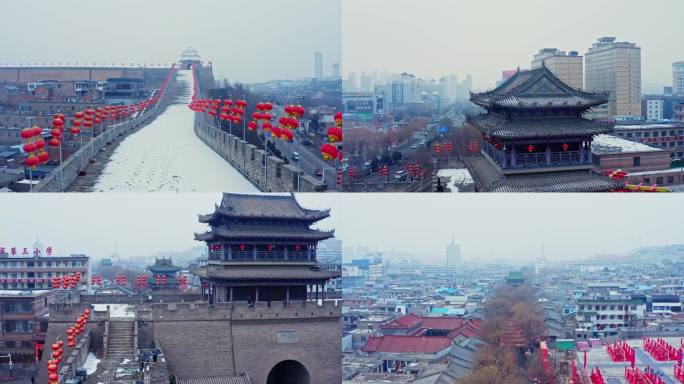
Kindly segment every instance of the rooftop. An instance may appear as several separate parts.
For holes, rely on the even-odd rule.
[[[437,353],[451,347],[453,340],[451,337],[443,337],[437,336],[433,337],[415,336],[385,335],[377,337],[370,337],[363,350],[367,352],[412,353],[410,352],[427,353]]]
[[[323,219],[329,216],[329,210],[312,210],[304,208],[298,203],[293,194],[284,195],[223,193],[221,204],[217,206],[214,213],[206,215],[200,215],[200,221],[207,223],[213,222],[219,216],[231,217],[258,218],[296,219],[300,220],[317,221]]]
[[[520,70],[499,86],[493,90],[481,93],[471,93],[471,101],[477,105],[489,109],[496,107],[507,109],[541,109],[570,108],[584,110],[606,103],[608,99],[608,93],[593,93],[580,91],[575,89],[561,80],[544,65],[540,68],[529,70]]]
[[[606,154],[628,153],[643,152],[663,152],[665,149],[658,147],[622,138],[622,137],[606,134],[602,134],[594,137],[592,144],[592,152],[599,155]]]

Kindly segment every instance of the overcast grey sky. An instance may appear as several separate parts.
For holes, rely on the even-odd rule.
[[[440,255],[453,234],[461,245],[464,259],[504,258],[518,260],[534,259],[539,256],[540,244],[544,240],[547,259],[583,258],[599,254],[626,252],[637,247],[640,240],[645,245],[663,245],[684,242],[681,196],[674,194],[585,194],[512,194],[508,195],[476,194],[298,194],[301,205],[310,208],[332,208],[331,217],[320,223],[319,228],[333,229],[346,246],[361,244],[383,250],[394,249],[415,254]],[[209,228],[197,221],[197,214],[211,212],[215,203],[220,201],[220,194],[198,194],[5,194],[0,200],[0,246],[30,247],[38,235],[45,245],[52,245],[58,253],[85,253],[98,257],[107,256],[117,243],[121,256],[149,255],[158,251],[181,251],[193,246],[203,244],[193,240],[193,234]]]
[[[343,0],[343,73],[371,70],[405,71],[429,78],[450,74],[473,74],[475,88],[492,88],[501,76],[501,70],[529,67],[533,54],[543,47],[553,47],[568,51],[577,50],[583,55],[597,38],[603,36],[616,36],[618,40],[635,42],[642,47],[643,82],[646,87],[662,91],[663,85],[672,83],[671,63],[684,59],[684,44],[676,43],[672,36],[681,36],[684,30],[681,17],[684,12],[684,0],[487,0]]]
[[[27,1],[4,1],[1,7],[0,40],[0,65],[7,63],[79,62],[96,63],[171,63],[176,61],[184,48],[191,46],[198,50],[203,59],[213,61],[216,76],[248,82],[276,79],[314,77],[314,52],[319,51],[323,54],[325,74],[330,76],[332,64],[341,60],[341,0],[263,0],[255,1],[233,0],[118,0],[113,2],[84,0],[31,0]]]

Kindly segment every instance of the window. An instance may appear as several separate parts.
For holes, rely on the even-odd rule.
[[[15,348],[16,346],[16,345],[15,341],[6,341],[5,343],[5,347],[8,348]]]
[[[641,164],[641,158],[639,156],[635,156],[633,159],[633,166],[640,166]]]

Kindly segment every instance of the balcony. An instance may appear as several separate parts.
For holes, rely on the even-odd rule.
[[[565,167],[579,168],[587,167],[591,167],[591,154],[589,149],[577,151],[550,151],[527,153],[519,153],[497,149],[489,143],[483,142],[483,151],[497,164],[504,170],[519,170],[540,168]]]
[[[222,255],[218,253],[209,258],[209,262],[228,262],[232,263],[237,262],[268,262],[272,261],[295,262],[315,262],[315,256],[313,256],[313,260],[310,260],[310,256],[308,251],[264,251],[259,250],[255,251],[231,251],[230,253],[226,252]],[[316,253],[312,252],[311,251],[312,256]]]

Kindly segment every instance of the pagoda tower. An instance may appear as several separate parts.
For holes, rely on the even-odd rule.
[[[469,124],[481,131],[481,155],[465,159],[466,165],[473,177],[479,191],[504,192],[604,192],[622,188],[624,183],[591,172],[592,164],[591,144],[594,136],[614,132],[613,123],[595,121],[584,118],[584,113],[597,106],[607,103],[609,94],[584,92],[569,86],[552,73],[546,66],[542,65],[539,69],[519,71],[493,91],[471,94],[471,102],[487,110],[486,114],[468,120]]]
[[[171,288],[178,289],[177,274],[181,269],[181,267],[174,265],[171,258],[155,258],[155,263],[152,265],[147,267],[151,274],[148,278],[148,283],[152,289]]]
[[[253,195],[225,193],[220,204],[216,206],[213,213],[199,216],[200,222],[208,224],[211,231],[195,235],[195,239],[206,242],[208,247],[208,265],[194,269],[192,273],[200,278],[205,296],[210,303],[233,302],[282,302],[287,306],[290,302],[325,299],[324,285],[327,281],[341,276],[341,266],[323,266],[317,262],[316,251],[318,242],[335,236],[333,231],[324,231],[311,228],[313,224],[329,216],[329,210],[311,210],[301,207],[293,195]]]

